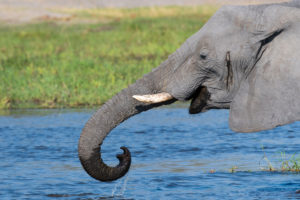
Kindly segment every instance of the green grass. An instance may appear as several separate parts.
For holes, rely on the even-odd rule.
[[[264,151],[264,147],[262,147],[263,153],[264,153],[263,160],[267,163],[267,167],[264,167],[260,168],[264,171],[281,172],[294,172],[299,173],[300,171],[300,155],[297,155],[295,154],[291,156],[287,156],[285,152],[281,152],[280,155],[281,155],[279,161],[280,167],[274,167],[274,166],[271,162],[266,155],[266,154]]]
[[[281,154],[281,171],[286,172],[284,171],[297,172],[299,173],[300,171],[300,155],[296,156],[297,155],[293,155],[289,159],[283,151]]]
[[[201,27],[215,11],[216,7],[205,7],[187,8],[171,7],[157,8],[90,10],[66,10],[62,12],[71,13],[72,17],[67,23],[59,21],[51,21],[15,26],[0,26],[0,109],[19,108],[47,108],[92,106],[101,104],[118,92],[161,63],[167,56],[178,48],[184,41]]]
[[[264,171],[279,172],[292,172],[299,173],[300,171],[300,156],[296,156],[294,155],[289,158],[285,157],[280,161],[280,166],[278,167],[274,167],[271,162],[267,159],[265,158],[268,164],[268,166],[266,167],[260,168]]]

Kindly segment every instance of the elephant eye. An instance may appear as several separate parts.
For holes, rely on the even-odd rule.
[[[200,58],[203,60],[207,59],[207,57],[209,53],[209,51],[205,48],[201,50],[200,53]]]
[[[207,55],[205,54],[200,54],[200,58],[202,59],[206,59]]]

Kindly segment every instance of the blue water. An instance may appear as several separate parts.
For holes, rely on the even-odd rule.
[[[89,177],[81,167],[77,154],[77,145],[81,130],[88,119],[92,114],[94,110],[18,110],[2,114],[0,119],[0,199],[169,199],[273,199],[300,199],[300,195],[295,192],[300,189],[300,174],[289,172],[268,172],[269,161],[273,167],[280,168],[282,160],[291,158],[295,154],[300,155],[300,122],[263,132],[249,134],[233,133],[228,126],[228,110],[214,110],[198,115],[189,115],[186,108],[172,108],[168,107],[149,111],[138,115],[130,119],[112,131],[102,146],[104,160],[111,165],[117,164],[117,160],[114,155],[122,151],[118,148],[123,145],[128,146],[132,153],[132,164],[129,174],[120,180],[109,183],[99,182]]]

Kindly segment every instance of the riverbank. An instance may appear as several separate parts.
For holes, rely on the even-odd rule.
[[[64,23],[64,20],[48,18],[38,23],[14,26],[2,25],[0,29],[0,85],[0,109],[19,108],[51,108],[74,107],[88,107],[102,104],[112,96],[158,65],[182,44],[188,37],[201,28],[201,27],[218,8],[214,6],[199,6],[197,7],[167,7],[120,9],[111,9],[67,10],[63,12],[71,15],[73,21],[79,23]]]

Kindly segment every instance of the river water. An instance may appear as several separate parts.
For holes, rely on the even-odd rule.
[[[232,132],[228,126],[228,118],[229,112],[225,110],[214,110],[198,115],[189,115],[186,108],[166,107],[145,112],[131,118],[115,129],[111,133],[104,142],[102,149],[105,162],[111,165],[117,165],[117,160],[114,155],[121,152],[119,147],[125,145],[132,151],[132,165],[129,173],[123,179],[109,183],[103,183],[90,178],[81,167],[77,154],[77,146],[80,133],[85,123],[95,110],[19,110],[2,113],[0,120],[0,199],[131,199],[262,199],[300,199],[300,195],[296,191],[300,189],[300,174],[295,172],[267,171],[270,167],[280,169],[282,162],[300,154],[300,122],[295,123],[267,131],[248,134]]]

